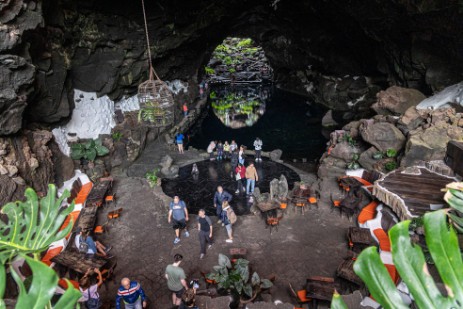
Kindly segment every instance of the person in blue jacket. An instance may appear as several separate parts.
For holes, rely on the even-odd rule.
[[[214,196],[214,207],[216,208],[216,212],[218,219],[219,217],[218,223],[222,223],[221,219],[220,221],[222,210],[222,203],[225,201],[231,202],[232,198],[232,195],[223,189],[222,186],[218,186]]]
[[[125,305],[125,309],[139,309],[146,308],[147,303],[146,298],[144,291],[139,283],[135,281],[132,281],[128,278],[123,278],[121,281],[121,285],[118,290],[116,300],[116,309],[121,309],[121,299]]]

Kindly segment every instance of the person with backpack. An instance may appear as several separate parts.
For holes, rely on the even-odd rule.
[[[109,259],[114,256],[107,255],[112,248],[112,246],[105,246],[100,242],[93,239],[88,233],[84,233],[79,226],[77,229],[77,234],[74,239],[75,245],[79,252],[86,254],[93,255],[95,254],[104,258]]]
[[[92,274],[92,269],[89,269],[85,274],[79,281],[79,289],[82,295],[81,299],[79,301],[84,303],[87,309],[97,309],[101,307],[101,302],[100,297],[98,293],[98,288],[102,285],[103,281],[102,275],[99,269],[95,268],[93,272],[97,274],[98,278],[97,283],[92,285],[90,278],[91,272]]]
[[[216,208],[216,212],[218,219],[219,217],[218,223],[223,223],[221,222],[220,218],[222,211],[222,205],[224,201],[226,201],[230,202],[233,198],[231,194],[224,190],[222,186],[218,186],[216,191],[214,195],[214,207]]]
[[[225,226],[228,235],[228,239],[225,241],[228,243],[233,243],[233,235],[232,226],[237,220],[236,214],[235,213],[227,201],[224,201],[222,205],[222,211],[221,218],[223,223],[221,224]]]
[[[176,237],[174,241],[174,245],[180,242],[180,230],[185,230],[185,237],[189,237],[189,233],[186,227],[187,225],[186,223],[189,219],[188,209],[187,208],[184,201],[180,200],[179,196],[174,196],[174,198],[171,202],[169,207],[170,209],[168,215],[168,221],[169,223],[173,222],[173,228],[175,231]]]
[[[147,305],[146,298],[144,291],[139,283],[135,281],[130,281],[129,278],[123,278],[121,281],[121,285],[117,291],[116,304],[116,309],[121,309],[121,301],[123,301],[125,305],[125,309],[139,309],[146,308]]]
[[[175,143],[177,144],[180,155],[184,153],[183,142],[184,138],[185,138],[183,134],[179,132],[175,135]]]

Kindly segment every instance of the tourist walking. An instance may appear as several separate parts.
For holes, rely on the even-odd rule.
[[[96,269],[88,269],[84,275],[79,281],[79,289],[82,295],[81,299],[78,301],[84,303],[87,309],[97,309],[101,307],[101,302],[100,297],[98,293],[98,288],[102,285],[103,281],[102,275],[99,269],[95,268]],[[98,277],[97,283],[92,285],[91,283],[90,276],[92,272],[96,273]]]
[[[249,195],[253,193],[254,191],[255,186],[255,182],[258,181],[258,176],[256,168],[255,168],[253,163],[251,162],[247,168],[246,167],[246,171],[245,175],[247,180],[246,187],[246,194]]]
[[[221,141],[219,141],[217,145],[217,160],[220,161],[223,159],[224,146],[223,145]]]
[[[233,233],[232,226],[236,221],[236,215],[230,205],[227,201],[224,201],[223,206],[222,204],[223,209],[222,211],[221,218],[223,223],[221,224],[225,226],[227,232],[228,238],[226,241],[228,243],[233,243]]]
[[[172,292],[172,303],[174,306],[178,306],[181,304],[182,296],[184,292],[188,287],[184,270],[179,266],[183,260],[183,256],[179,254],[175,254],[174,259],[174,263],[167,266],[165,272],[165,277],[167,280],[168,289]]]
[[[231,158],[230,157],[230,144],[227,142],[229,141],[225,141],[223,146],[224,158],[225,159]]]
[[[222,204],[225,200],[226,201],[230,202],[232,199],[232,195],[223,189],[222,186],[218,186],[216,191],[214,195],[214,207],[216,208],[216,212],[218,219],[219,217],[218,223],[221,223],[220,217],[222,212]]]
[[[183,134],[178,132],[175,136],[175,141],[178,147],[178,150],[180,154],[182,154],[184,153],[183,144],[184,136]]]
[[[185,118],[186,117],[188,116],[188,110],[189,112],[188,107],[186,102],[185,102],[182,107],[183,113]]]
[[[83,232],[79,226],[76,231],[77,233],[74,240],[75,245],[79,252],[91,255],[95,254],[104,258],[109,259],[113,257],[108,254],[112,247],[113,246],[106,246],[100,242],[94,240],[92,236],[90,236],[88,232]]]
[[[235,169],[235,177],[237,185],[237,190],[236,188],[235,194],[239,194],[240,192],[244,192],[246,184],[246,169],[242,164],[238,164]]]
[[[116,300],[116,309],[121,309],[121,301],[123,301],[125,305],[125,309],[139,309],[146,308],[147,305],[146,298],[144,291],[139,283],[135,281],[132,281],[128,278],[123,278],[121,281],[121,285],[118,290]]]
[[[257,137],[254,142],[253,144],[255,151],[255,161],[262,161],[261,157],[261,153],[263,144],[262,140],[258,137]]]
[[[174,241],[174,245],[180,242],[180,230],[185,230],[184,235],[189,238],[189,233],[186,226],[186,223],[189,219],[188,211],[184,201],[180,200],[179,196],[175,196],[173,200],[170,204],[170,209],[168,215],[168,222],[173,224],[173,228],[175,231],[176,237]]]
[[[245,149],[243,145],[241,145],[239,151],[238,155],[238,159],[240,164],[244,165],[245,159]]]
[[[200,246],[200,259],[203,259],[206,253],[206,246],[207,244],[209,249],[211,247],[213,243],[212,239],[213,235],[213,231],[212,222],[209,216],[206,215],[204,209],[200,209],[198,213],[198,226]]]
[[[211,161],[214,160],[214,156],[213,158],[215,147],[216,149],[216,145],[215,141],[211,141],[207,148],[207,152],[209,155],[209,157]]]

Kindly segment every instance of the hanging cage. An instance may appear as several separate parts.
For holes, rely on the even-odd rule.
[[[138,118],[138,122],[153,127],[165,127],[171,125],[174,121],[174,100],[171,92],[165,83],[159,79],[154,79],[150,78],[150,79],[140,84],[138,88],[138,99],[140,107]]]

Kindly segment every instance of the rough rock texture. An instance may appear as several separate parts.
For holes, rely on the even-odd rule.
[[[377,103],[373,104],[372,107],[378,114],[389,115],[387,114],[398,115],[404,114],[407,109],[411,107],[416,105],[426,98],[421,92],[415,89],[405,88],[394,86],[382,91],[376,94],[378,100]]]
[[[343,111],[345,120],[367,115],[378,91],[388,84],[417,88],[429,94],[462,79],[463,41],[459,1],[433,1],[415,2],[406,0],[374,2],[329,0],[280,1],[250,0],[244,5],[238,0],[224,1],[175,1],[159,0],[146,3],[154,66],[161,77],[166,80],[180,79],[189,82],[192,97],[197,93],[196,85],[215,47],[227,36],[251,37],[262,47],[273,69],[279,86],[308,96],[334,110]],[[126,1],[94,0],[73,1],[69,0],[44,0],[40,1],[8,0],[0,5],[0,56],[16,55],[24,58],[30,68],[32,64],[37,68],[26,93],[13,91],[12,80],[2,85],[0,111],[1,135],[17,132],[22,121],[6,122],[6,118],[20,120],[25,113],[27,122],[55,123],[67,117],[74,106],[69,94],[73,88],[105,94],[114,99],[135,93],[138,83],[146,77],[147,66],[141,9],[139,5],[129,5]],[[16,106],[7,115],[5,106]]]
[[[34,131],[26,131],[23,135],[5,138],[0,138],[0,205],[13,200],[22,199],[26,186],[34,188],[36,191],[46,193],[48,184],[53,182],[54,175],[52,158],[52,153],[48,145],[53,136],[50,131],[39,130]]]
[[[363,140],[379,149],[379,150],[384,151],[388,149],[400,150],[403,146],[406,139],[400,130],[396,128],[393,124],[385,122],[381,122],[372,124],[365,122],[360,130],[361,136]]]

